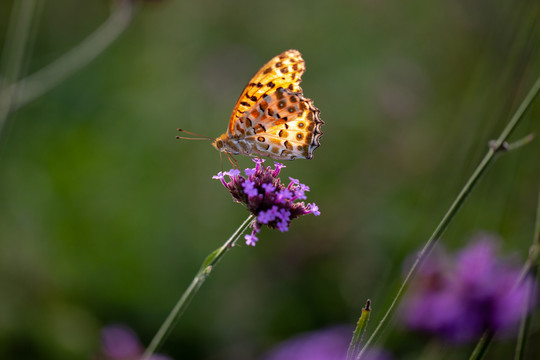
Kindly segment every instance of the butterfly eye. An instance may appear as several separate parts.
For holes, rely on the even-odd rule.
[[[221,140],[217,140],[216,142],[216,146],[219,150],[220,149],[223,147],[223,141]]]

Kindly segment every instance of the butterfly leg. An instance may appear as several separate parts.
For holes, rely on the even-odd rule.
[[[225,152],[226,155],[233,168],[237,169],[239,168],[237,160],[229,153],[227,152]]]
[[[237,169],[239,169],[238,161],[237,160],[234,156],[230,155],[232,159],[234,162],[234,167]]]
[[[223,172],[223,165],[222,152],[219,152],[220,158],[220,162],[221,172]]]

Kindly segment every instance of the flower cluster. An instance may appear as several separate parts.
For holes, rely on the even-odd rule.
[[[404,321],[412,329],[433,333],[448,341],[461,342],[477,339],[486,330],[504,333],[516,325],[526,309],[528,293],[532,280],[528,278],[518,286],[520,271],[497,257],[496,247],[492,237],[482,236],[462,251],[453,259],[441,252],[437,253],[424,264],[408,296],[405,300],[402,308]]]
[[[309,214],[320,215],[319,209],[314,203],[308,204],[296,200],[306,200],[306,192],[310,190],[308,186],[301,183],[297,179],[291,178],[288,185],[282,184],[279,177],[280,170],[286,166],[275,162],[275,168],[263,166],[264,160],[257,158],[252,159],[256,164],[255,168],[248,168],[244,170],[245,176],[237,168],[226,172],[221,172],[212,178],[221,180],[222,184],[227,188],[236,202],[244,204],[247,208],[256,218],[252,225],[253,229],[252,233],[245,236],[246,244],[254,246],[258,240],[257,235],[263,225],[277,229],[282,232],[288,231],[290,222],[299,216]],[[225,176],[230,180],[226,181]]]

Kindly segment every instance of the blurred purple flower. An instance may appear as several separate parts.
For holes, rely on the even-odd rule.
[[[138,360],[144,354],[144,348],[141,343],[135,332],[128,327],[123,325],[111,325],[102,329],[101,335],[102,341],[102,350],[107,360]],[[159,354],[155,354],[149,358],[151,360],[172,360],[172,358]]]
[[[301,334],[285,341],[279,344],[262,357],[262,360],[342,360],[346,359],[348,347],[351,340],[354,328],[346,325],[339,325],[320,330]],[[364,360],[388,360],[392,358],[386,352],[381,350],[374,349],[368,351],[366,355],[361,358]]]
[[[497,258],[495,241],[492,237],[484,235],[476,239],[452,259],[442,251],[429,258],[423,266],[402,306],[403,319],[407,326],[413,329],[432,333],[452,342],[464,342],[477,339],[486,330],[504,333],[510,331],[518,322],[527,303],[528,290],[532,283],[532,279],[528,278],[518,287],[517,283],[520,273],[519,269],[509,265],[507,261]]]
[[[306,204],[295,200],[306,200],[305,192],[309,191],[309,187],[301,183],[296,179],[291,178],[288,185],[281,184],[279,174],[284,165],[276,162],[274,169],[263,166],[264,160],[257,158],[252,159],[256,164],[255,168],[248,168],[244,170],[245,176],[237,169],[233,169],[227,172],[221,172],[212,178],[217,179],[230,191],[234,201],[245,205],[256,218],[252,225],[252,233],[245,236],[246,244],[254,246],[258,240],[257,235],[264,224],[273,229],[277,229],[283,232],[288,231],[291,221],[302,215],[312,214],[316,216],[320,215],[319,208],[314,204]],[[230,181],[224,180],[226,175]]]

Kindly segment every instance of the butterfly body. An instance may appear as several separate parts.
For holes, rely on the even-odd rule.
[[[313,150],[320,146],[319,140],[322,134],[321,127],[324,123],[319,117],[320,112],[313,104],[312,100],[305,98],[299,85],[305,66],[300,53],[296,50],[288,50],[273,58],[258,71],[248,84],[237,102],[232,114],[227,132],[214,140],[213,145],[218,151],[251,156],[266,156],[277,160],[312,159]]]

